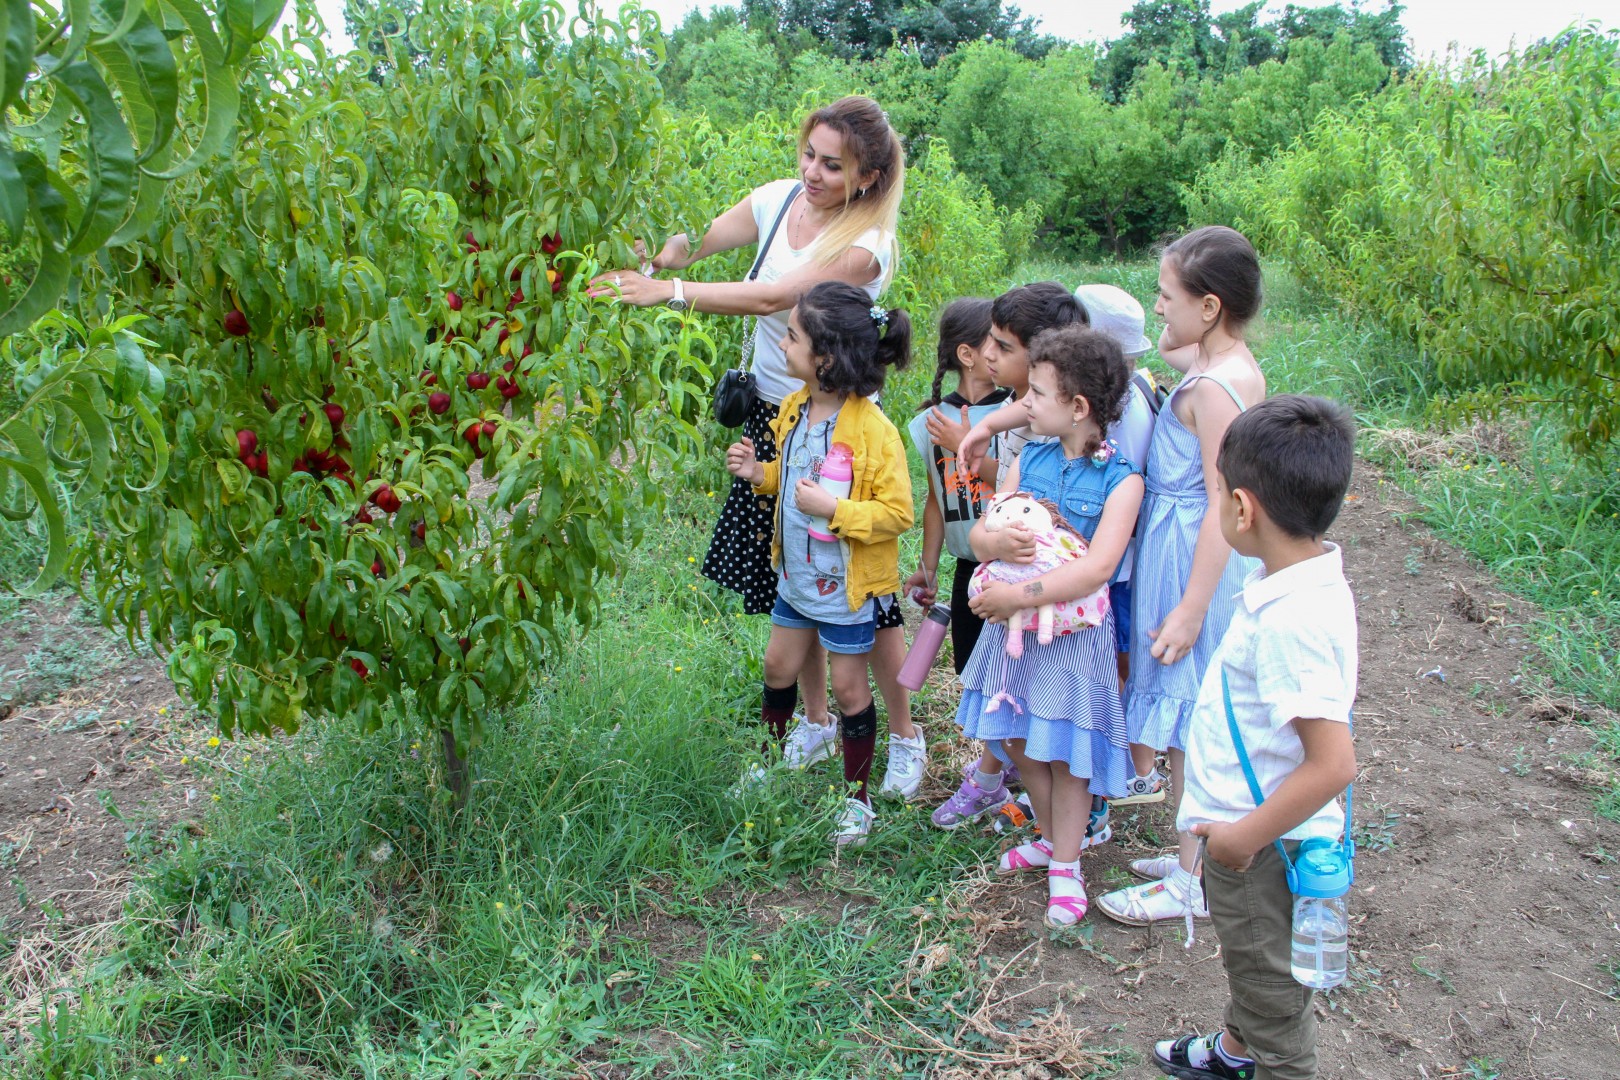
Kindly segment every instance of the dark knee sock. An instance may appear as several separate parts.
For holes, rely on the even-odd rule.
[[[874,700],[863,711],[842,716],[842,745],[846,786],[858,785],[852,796],[870,804],[867,785],[875,755],[876,727],[876,708]]]
[[[785,740],[790,722],[798,702],[798,686],[794,683],[784,688],[773,688],[767,685],[763,689],[761,720],[767,731],[767,735],[761,742],[761,755],[768,757],[779,750]]]

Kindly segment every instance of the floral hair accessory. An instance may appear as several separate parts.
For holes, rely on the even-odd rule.
[[[869,310],[868,314],[877,326],[880,340],[885,335],[889,320],[888,310],[879,305],[874,305]]]
[[[1106,467],[1119,451],[1117,443],[1112,440],[1104,439],[1090,456],[1091,463],[1098,468]]]

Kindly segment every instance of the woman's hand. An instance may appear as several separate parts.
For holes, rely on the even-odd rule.
[[[673,269],[680,270],[688,266],[691,252],[689,239],[686,233],[679,233],[670,237],[658,254],[651,259],[649,264],[654,271]],[[635,247],[637,256],[643,260],[647,260],[645,241],[637,240]]]
[[[931,609],[937,598],[937,589],[932,583],[935,576],[920,566],[903,584],[902,590],[924,609]]]
[[[1005,623],[1012,614],[1034,605],[1034,601],[1024,591],[1027,585],[1035,583],[1014,584],[1005,582],[998,582],[991,585],[977,596],[969,600],[969,608],[987,623]]]
[[[1151,655],[1163,665],[1171,665],[1186,657],[1200,636],[1205,613],[1190,611],[1178,604],[1166,617],[1163,623],[1157,628],[1148,630],[1148,635],[1154,642],[1150,650]]]
[[[744,437],[728,448],[726,455],[726,468],[732,475],[746,479],[757,486],[764,478],[763,466],[757,461],[754,444],[750,438]]]
[[[838,498],[815,481],[802,477],[797,483],[794,494],[797,508],[802,512],[808,515],[830,519],[837,511]]]
[[[925,426],[930,439],[944,449],[960,457],[959,449],[972,426],[967,405],[960,408],[960,422],[947,415],[942,406],[935,406],[926,417]],[[978,464],[974,463],[969,466],[975,470]]]
[[[675,295],[671,282],[657,280],[629,269],[607,271],[593,278],[587,289],[587,295],[593,298],[611,297],[638,307],[651,307],[666,303]]]

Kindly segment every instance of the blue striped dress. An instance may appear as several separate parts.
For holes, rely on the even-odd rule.
[[[1001,740],[1024,739],[1026,755],[1040,761],[1064,763],[1072,775],[1089,779],[1091,793],[1111,797],[1123,795],[1131,772],[1125,718],[1119,692],[1112,611],[1101,626],[1055,638],[1050,644],[1040,645],[1032,631],[1026,631],[1024,656],[1017,661],[1005,655],[1006,624],[987,624],[960,678],[964,688],[956,720],[967,736],[983,740],[1000,760],[1009,761]],[[1100,467],[1088,457],[1066,460],[1061,444],[1027,445],[1020,456],[1020,490],[1055,501],[1068,521],[1089,541],[1094,534],[1109,492],[1139,468],[1117,455]],[[1021,712],[1004,702],[991,712],[986,707],[1002,691],[1012,696]]]
[[[1150,445],[1144,502],[1139,520],[1136,564],[1134,571],[1130,653],[1132,658],[1126,696],[1126,714],[1131,741],[1159,749],[1185,749],[1187,727],[1205,670],[1224,635],[1246,576],[1260,563],[1232,552],[1213,596],[1199,636],[1190,653],[1171,665],[1162,665],[1150,655],[1153,642],[1146,631],[1158,628],[1184,595],[1191,572],[1197,538],[1208,507],[1199,440],[1177,417],[1173,408],[1177,395],[1198,379],[1207,378],[1223,388],[1243,411],[1246,407],[1240,395],[1216,375],[1196,375],[1183,379],[1161,408]]]

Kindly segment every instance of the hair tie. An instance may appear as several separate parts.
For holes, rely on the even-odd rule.
[[[889,320],[888,311],[879,305],[873,305],[869,310],[869,315],[877,327],[880,340],[885,336]]]

